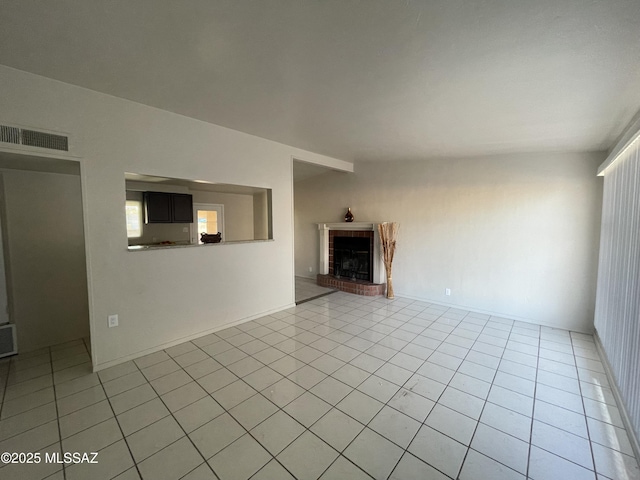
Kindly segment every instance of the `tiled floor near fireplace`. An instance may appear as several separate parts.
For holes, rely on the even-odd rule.
[[[597,479],[639,479],[640,474],[591,337],[404,299],[389,300],[336,293],[279,313],[235,327],[91,375],[88,370],[85,347],[82,341],[0,361],[2,408],[0,412],[0,452],[99,452],[97,465],[1,465],[1,479],[186,479],[375,479]]]
[[[336,291],[336,289],[319,286],[316,280],[314,279],[296,276],[295,279],[295,300],[297,305],[319,297]]]

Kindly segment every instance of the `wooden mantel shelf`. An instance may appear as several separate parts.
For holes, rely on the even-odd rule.
[[[321,230],[368,230],[377,231],[377,225],[385,222],[337,222],[335,223],[318,223],[318,229]]]

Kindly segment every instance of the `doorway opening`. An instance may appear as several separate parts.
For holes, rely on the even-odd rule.
[[[212,204],[194,203],[193,207],[194,211],[193,220],[194,218],[194,224],[191,229],[192,230],[191,239],[191,244],[203,244],[201,237],[202,233],[211,234],[221,233],[223,243],[225,240],[224,215],[224,205],[220,204]]]
[[[318,264],[316,243],[318,234],[308,222],[300,221],[297,208],[296,193],[313,187],[312,183],[315,177],[335,171],[327,167],[294,159],[292,168],[293,174],[294,245],[294,298],[296,304],[301,304],[338,291],[337,289],[324,287],[317,284]],[[317,219],[321,221],[325,219]]]
[[[72,357],[74,366],[86,365],[91,371],[89,309],[80,163],[77,161],[0,151],[0,220],[2,236],[2,262],[4,268],[0,275],[5,280],[8,321],[15,326],[18,353],[54,348],[63,352],[55,355],[55,360],[65,358],[65,353]],[[65,364],[54,361],[53,369],[61,368],[71,362],[70,357]]]

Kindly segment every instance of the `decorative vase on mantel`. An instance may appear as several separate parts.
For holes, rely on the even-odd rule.
[[[354,221],[354,216],[351,211],[351,208],[349,207],[347,212],[346,213],[344,218],[345,220],[345,222],[349,222],[349,223]]]

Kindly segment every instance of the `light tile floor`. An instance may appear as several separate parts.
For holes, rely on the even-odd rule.
[[[640,473],[592,337],[410,300],[359,297],[341,292],[92,374],[88,370],[86,346],[80,341],[0,361],[2,404],[0,412],[0,452],[99,452],[97,464],[11,464],[0,467],[0,479],[15,479],[215,479],[435,479],[639,479]]]
[[[337,291],[337,290],[317,285],[316,281],[313,279],[296,276],[295,279],[295,300],[297,304],[305,302],[311,299]]]

